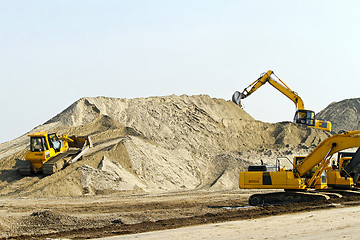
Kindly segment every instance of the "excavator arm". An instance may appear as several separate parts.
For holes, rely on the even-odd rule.
[[[297,109],[294,118],[294,122],[297,123],[303,124],[330,132],[331,130],[331,124],[329,121],[319,120],[315,120],[315,113],[311,110],[306,110],[304,106],[304,102],[298,94],[289,88],[281,79],[276,76],[272,70],[270,70],[264,73],[256,80],[241,92],[237,91],[232,95],[232,101],[241,107],[241,100],[247,97],[257,90],[262,86],[267,83],[268,83],[288,98],[294,103]],[[278,81],[271,77],[274,75],[278,80]]]
[[[360,131],[350,131],[348,132],[334,135],[328,138],[323,141],[306,157],[300,162],[294,164],[294,172],[298,177],[302,177],[316,166],[319,165],[317,169],[312,178],[308,181],[307,185],[310,186],[313,184],[317,177],[319,177],[329,163],[331,156],[335,153],[349,148],[360,147]]]
[[[233,100],[236,104],[241,106],[241,105],[240,101],[250,95],[262,86],[268,82],[268,83],[287,97],[292,101],[293,101],[297,109],[304,109],[304,104],[302,100],[297,94],[297,93],[291,90],[282,80],[278,78],[279,82],[278,82],[270,76],[275,75],[273,71],[270,70],[265,73],[263,73],[260,77],[241,92],[235,92],[232,98]]]

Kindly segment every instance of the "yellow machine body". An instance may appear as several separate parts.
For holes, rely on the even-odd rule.
[[[328,185],[331,187],[347,189],[353,188],[351,187],[355,186],[360,186],[360,182],[359,181],[355,183],[353,178],[352,178],[350,173],[346,172],[345,167],[349,164],[352,159],[352,157],[342,157],[338,159],[338,165],[334,167],[335,166],[329,166],[327,170]],[[341,173],[342,171],[343,175],[342,177]]]
[[[294,190],[307,189],[325,189],[329,187],[340,187],[350,186],[347,188],[353,188],[353,181],[351,177],[341,177],[339,170],[333,170],[329,168],[330,159],[333,154],[348,148],[360,147],[360,131],[351,131],[344,133],[334,135],[324,140],[307,156],[295,156],[293,162],[293,169],[287,170],[276,165],[272,166],[265,165],[249,166],[248,170],[239,173],[239,187],[245,189],[290,189]]]
[[[273,166],[262,165],[258,166],[252,166],[253,168],[249,167],[249,169],[239,174],[239,187],[245,189],[275,189],[298,190],[303,190],[309,188],[307,184],[317,170],[319,166],[315,166],[301,177],[298,177],[293,171],[287,170],[278,166]],[[314,181],[313,188],[316,189],[324,189],[328,188],[327,182],[327,178],[323,175]],[[301,159],[306,158],[302,156],[294,157],[293,163],[297,163]]]
[[[350,189],[351,189],[354,185],[353,179],[350,177],[342,177],[339,171],[337,170],[330,169],[326,171],[328,186],[333,188]]]
[[[314,129],[315,128],[316,128],[324,130],[330,132],[332,128],[332,123],[330,121],[318,120],[316,118],[315,123]]]
[[[27,135],[30,137],[30,148],[25,156],[25,160],[30,164],[22,164],[20,167],[20,173],[23,175],[30,175],[42,171],[45,175],[49,175],[78,160],[85,154],[92,145],[90,137],[87,136],[83,137],[78,137],[65,135],[60,137],[55,133],[50,133],[43,131]]]
[[[239,187],[243,189],[296,189],[298,190],[306,188],[305,179],[295,177],[294,173],[290,171],[282,171],[266,172],[268,171],[261,172],[255,171],[257,172],[248,171],[239,173]]]
[[[67,140],[67,135],[60,139],[55,133],[49,134],[44,131],[28,135],[30,138],[30,150],[25,154],[25,159],[31,162],[33,166],[35,171],[41,169],[44,163],[61,153],[66,152],[69,148],[68,140]],[[54,147],[54,142],[58,142],[58,146]]]

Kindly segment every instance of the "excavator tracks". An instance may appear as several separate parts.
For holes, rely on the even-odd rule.
[[[70,150],[66,152],[58,154],[57,156],[43,164],[42,171],[45,176],[50,175],[60,170],[65,166],[66,162],[63,158],[70,157],[79,153],[81,151],[77,150]]]
[[[343,197],[339,194],[328,192],[322,192],[308,191],[304,192],[300,191],[286,191],[282,192],[276,192],[260,194],[254,194],[250,196],[249,201],[250,206],[273,205],[281,205],[287,203],[307,202],[322,201],[327,201],[333,198],[339,198]]]
[[[359,198],[360,196],[360,190],[358,189],[349,190],[343,189],[327,189],[325,190],[298,191],[271,192],[269,193],[257,193],[250,196],[249,201],[249,205],[252,206],[275,205],[280,205],[292,203],[307,202],[314,202],[318,201],[321,202],[325,202],[332,201],[338,199],[345,199],[354,197]]]

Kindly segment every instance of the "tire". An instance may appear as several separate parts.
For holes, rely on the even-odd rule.
[[[264,200],[262,196],[260,195],[252,195],[251,197],[250,195],[249,201],[249,205],[252,206],[260,206],[264,204]]]

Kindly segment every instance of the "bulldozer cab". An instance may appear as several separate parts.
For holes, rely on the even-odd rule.
[[[48,146],[46,142],[46,140],[44,136],[34,136],[30,137],[30,151],[33,152],[42,152],[48,150]]]
[[[294,117],[294,123],[298,123],[303,124],[310,126],[315,126],[315,115],[314,111],[309,110],[305,110],[304,109],[300,110],[297,110]]]
[[[49,143],[51,148],[52,148],[56,151],[54,152],[59,152],[61,148],[62,144],[61,140],[58,137],[55,133],[51,133],[53,134],[49,134],[48,137]]]

